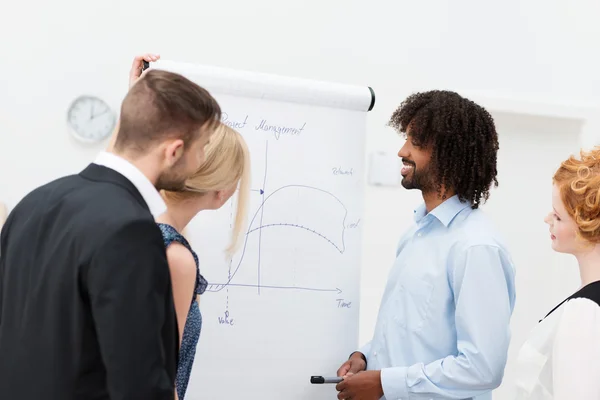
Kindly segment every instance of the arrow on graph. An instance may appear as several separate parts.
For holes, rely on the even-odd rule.
[[[335,289],[315,288],[310,287],[288,286],[262,285],[261,283],[260,288],[262,289],[264,288],[269,289],[292,290],[312,291],[319,292],[335,292],[338,294],[342,293],[341,289],[336,287]],[[260,285],[254,284],[226,283],[228,284],[209,284],[209,291],[215,287],[221,287],[221,288],[229,286],[232,287],[241,287],[258,288]]]
[[[259,192],[261,195],[264,194],[264,190],[262,189],[251,189],[252,192]]]

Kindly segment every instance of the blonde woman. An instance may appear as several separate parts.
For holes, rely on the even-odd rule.
[[[520,351],[518,359],[517,399],[551,400],[600,400],[600,146],[589,152],[581,152],[581,158],[571,157],[562,163],[553,177],[552,211],[545,220],[549,227],[553,251],[574,255],[578,262],[581,281],[581,288],[554,308],[534,329]]]
[[[239,238],[245,226],[250,190],[250,155],[244,139],[238,132],[221,123],[204,149],[205,160],[199,170],[186,181],[185,190],[180,192],[160,192],[167,206],[167,212],[155,219],[163,235],[172,282],[180,344],[179,360],[176,381],[176,397],[180,400],[184,400],[202,325],[202,318],[199,306],[199,296],[205,291],[207,284],[199,269],[198,257],[182,233],[190,221],[202,210],[214,210],[223,206],[238,189],[237,207],[231,242],[226,250],[230,256],[237,247]],[[129,76],[129,86],[132,87],[140,77],[143,61],[152,62],[160,59],[160,55],[148,53],[134,57]],[[109,151],[115,144],[116,130],[108,146]]]
[[[237,207],[231,242],[227,250],[230,255],[237,247],[239,238],[245,226],[250,189],[250,158],[247,146],[242,136],[235,130],[221,124],[211,138],[210,142],[205,149],[206,159],[202,167],[186,183],[185,190],[181,192],[163,192],[163,197],[167,206],[167,212],[156,219],[162,232],[167,251],[167,258],[171,274],[175,307],[180,337],[180,349],[179,362],[176,380],[178,399],[183,400],[187,387],[201,330],[202,320],[197,297],[205,291],[207,284],[199,269],[198,258],[188,242],[181,233],[192,219],[202,210],[215,210],[223,206],[238,189]]]

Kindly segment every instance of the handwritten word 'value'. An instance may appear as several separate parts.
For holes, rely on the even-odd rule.
[[[225,310],[224,317],[218,317],[219,324],[223,324],[227,325],[232,326],[234,325],[234,321],[233,319],[229,319],[229,312]]]

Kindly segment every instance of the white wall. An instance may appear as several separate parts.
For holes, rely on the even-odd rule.
[[[83,148],[66,136],[65,113],[71,99],[83,93],[99,94],[117,107],[126,89],[128,69],[132,55],[146,51],[160,52],[164,58],[319,79],[370,85],[377,91],[377,104],[369,119],[368,150],[397,151],[402,142],[385,124],[392,111],[410,91],[440,88],[569,103],[600,100],[600,80],[595,79],[600,68],[600,56],[594,51],[600,28],[595,22],[600,11],[597,0],[578,0],[568,3],[557,0],[511,0],[488,2],[477,0],[388,1],[322,0],[285,1],[267,0],[172,1],[144,0],[85,2],[72,0],[40,1],[32,2],[12,2],[0,18],[0,168],[0,198],[10,206],[34,186],[84,166],[102,146]],[[368,188],[364,220],[365,238],[360,339],[366,340],[372,331],[381,294],[399,234],[411,223],[413,206],[419,201],[418,193],[386,188]],[[505,160],[501,165],[502,188],[492,195],[495,203],[515,201],[524,182],[511,184],[511,175],[519,178],[526,162],[545,183],[556,161],[577,143],[577,128],[561,121],[559,131],[548,133],[553,124],[524,121],[510,122],[511,117],[501,118],[506,134],[501,137]],[[519,312],[515,318],[525,328],[570,287],[550,285],[553,294],[526,292],[526,283],[547,277],[520,272],[520,280]],[[547,187],[542,185],[544,192],[534,194],[526,208],[489,205],[498,221],[524,221],[534,225],[542,216],[526,214],[538,206],[541,212],[548,206]],[[515,254],[521,254],[530,235],[545,234],[539,226],[528,225],[525,231],[514,231]],[[535,259],[522,255],[518,268],[524,272]],[[561,146],[552,145],[550,154],[542,150],[552,137],[560,141]],[[525,149],[535,152],[539,164],[525,159]],[[562,263],[563,259],[544,253],[548,263]],[[508,148],[520,156],[506,162]]]
[[[578,269],[574,258],[555,253],[551,250],[548,226],[542,221],[551,209],[551,175],[568,153],[579,151],[576,139],[582,128],[581,121],[552,118],[544,118],[501,113],[495,113],[501,144],[498,160],[499,171],[498,175],[499,185],[482,209],[488,212],[505,237],[516,267],[517,302],[511,323],[512,337],[508,363],[503,386],[496,394],[497,399],[511,399],[515,377],[513,366],[519,349],[533,327],[545,314],[577,288],[579,281]]]

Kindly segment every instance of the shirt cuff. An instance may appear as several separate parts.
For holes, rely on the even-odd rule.
[[[380,376],[382,388],[386,399],[393,400],[408,399],[408,389],[406,377],[408,368],[406,367],[393,367],[389,368],[385,368],[381,370]]]
[[[368,359],[368,358],[370,351],[371,346],[371,342],[368,342],[363,346],[357,350],[357,351],[361,353]]]

